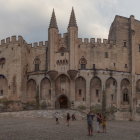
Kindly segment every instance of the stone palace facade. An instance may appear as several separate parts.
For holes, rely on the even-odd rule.
[[[140,119],[140,21],[136,20],[133,15],[128,18],[120,16],[116,16],[110,28],[108,39],[104,39],[102,40],[98,38],[84,39],[78,38],[78,27],[76,21],[74,10],[72,10],[66,34],[61,35],[58,28],[54,10],[53,11],[48,30],[48,41],[44,42],[29,44],[20,36],[16,37],[16,36],[9,37],[1,41],[0,50],[0,98],[6,98],[10,100],[25,102],[29,102],[36,101],[38,96],[39,103],[45,102],[48,108],[75,108],[82,106],[89,107],[102,104],[103,94],[106,94],[106,107],[111,107],[112,106],[117,107],[116,118],[121,119],[131,117],[136,120]]]

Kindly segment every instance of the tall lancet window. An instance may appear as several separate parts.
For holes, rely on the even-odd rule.
[[[84,57],[83,55],[82,58],[81,57],[79,64],[80,62],[81,69],[86,69],[86,67],[87,61]]]
[[[39,58],[40,57],[36,57],[34,61],[35,69],[35,71],[39,71],[40,68],[39,67],[41,62]]]
[[[127,87],[125,90],[124,88],[123,95],[123,102],[128,103],[129,103],[129,99],[128,90]]]

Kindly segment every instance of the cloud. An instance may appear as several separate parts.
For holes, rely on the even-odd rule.
[[[25,39],[26,41],[31,42],[45,40],[47,40],[48,36],[48,28],[52,11],[53,7],[55,10],[56,16],[59,29],[60,32],[63,33],[67,31],[67,28],[69,20],[71,9],[73,5],[74,7],[77,21],[79,32],[79,37],[87,38],[96,37],[107,38],[110,26],[116,13],[119,14],[126,15],[126,17],[131,6],[129,3],[130,0],[124,0],[123,2],[120,0],[69,0],[71,1],[65,0],[60,0],[62,1],[56,0],[4,0],[0,0],[0,6],[1,4],[0,13],[0,27],[1,31],[0,34],[0,38],[2,39],[12,35],[22,35]],[[124,8],[124,7],[127,3],[128,8]],[[133,9],[133,13],[135,13],[134,8]]]

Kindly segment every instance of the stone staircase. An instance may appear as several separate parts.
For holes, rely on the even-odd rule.
[[[61,119],[65,118],[67,113],[70,113],[70,115],[75,114],[77,120],[85,119],[86,115],[86,113],[78,111],[78,110],[63,109],[61,110],[36,110],[26,111],[12,112],[8,112],[0,113],[0,117],[10,117],[25,118],[45,118],[50,119],[55,118],[55,113],[57,112],[59,118]]]

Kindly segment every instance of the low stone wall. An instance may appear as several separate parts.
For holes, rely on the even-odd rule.
[[[55,113],[57,112],[60,119],[66,118],[67,113],[70,113],[70,115],[75,114],[77,120],[85,119],[86,118],[86,114],[75,110],[34,110],[30,111],[26,111],[12,112],[8,112],[0,113],[0,117],[10,117],[8,116],[12,117],[25,118],[45,118],[50,119],[55,118]]]
[[[136,113],[135,115],[135,119],[136,121],[140,121],[140,113]]]

